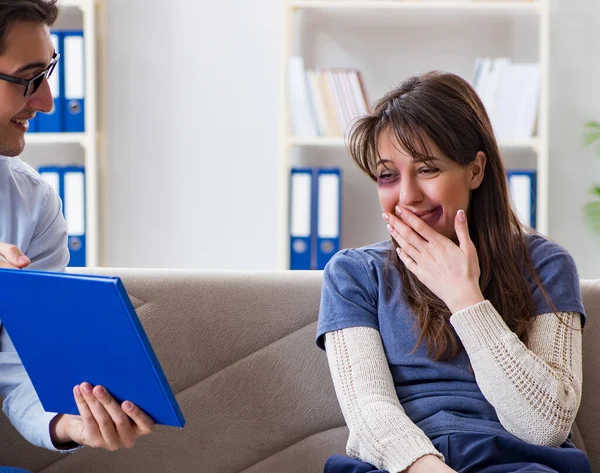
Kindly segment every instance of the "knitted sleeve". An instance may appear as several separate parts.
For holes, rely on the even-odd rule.
[[[582,388],[582,343],[580,314],[573,312],[548,313],[537,316],[529,335],[528,346],[522,343],[509,328],[489,301],[486,301],[453,314],[450,319],[469,356],[478,385],[486,398],[494,407],[501,423],[509,432],[523,440],[538,445],[559,446],[566,440],[576,416],[580,404]]]
[[[418,459],[428,454],[436,455],[443,461],[443,457],[435,448],[424,432],[409,419],[399,401],[385,354],[380,334],[376,329],[369,327],[352,327],[326,333],[325,342],[327,357],[335,389],[345,420],[350,432],[347,447],[347,455],[372,464],[381,469],[394,473],[403,471]]]

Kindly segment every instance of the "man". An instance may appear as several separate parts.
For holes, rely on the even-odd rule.
[[[55,53],[49,30],[58,15],[56,0],[0,0],[0,242],[1,267],[59,271],[64,271],[69,259],[66,224],[61,212],[61,203],[55,192],[36,172],[17,157],[23,151],[28,122],[39,112],[48,112],[52,109],[53,101],[47,79],[60,59]],[[127,401],[119,405],[103,387],[84,383],[74,388],[74,395],[81,416],[59,415],[45,412],[4,328],[0,332],[0,393],[4,399],[3,409],[19,432],[32,443],[53,450],[69,451],[81,445],[85,445],[113,450],[132,447],[137,437],[150,433],[154,427],[153,421],[136,406]],[[58,371],[69,367],[57,367]]]

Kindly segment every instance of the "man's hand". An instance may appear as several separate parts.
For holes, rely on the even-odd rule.
[[[131,448],[140,436],[151,433],[155,427],[152,419],[138,407],[126,400],[120,406],[111,395],[101,386],[92,387],[88,382],[74,387],[73,393],[79,410],[80,416],[66,414],[55,417],[51,423],[50,430],[53,443],[58,448],[69,447],[71,443],[115,451],[121,448]]]
[[[11,244],[3,243],[0,242],[0,268],[18,269],[22,269],[29,266],[30,262],[29,258],[16,246]]]

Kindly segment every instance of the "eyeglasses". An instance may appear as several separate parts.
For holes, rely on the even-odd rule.
[[[31,79],[23,79],[0,73],[0,79],[8,82],[20,85],[25,87],[24,97],[29,97],[37,91],[41,85],[44,79],[50,78],[61,55],[55,52],[53,56],[52,60],[45,70]]]

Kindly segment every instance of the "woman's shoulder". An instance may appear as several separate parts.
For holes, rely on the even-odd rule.
[[[543,264],[549,260],[560,259],[564,259],[572,262],[573,258],[570,254],[564,247],[557,243],[540,234],[534,233],[532,234],[526,234],[525,239],[529,254],[534,267]]]
[[[325,271],[339,270],[345,267],[360,266],[367,268],[377,268],[385,266],[386,262],[389,257],[392,246],[391,241],[384,241],[361,247],[353,248],[348,248],[341,250],[334,255],[325,267]]]
[[[577,312],[584,315],[584,310],[582,305],[578,272],[574,260],[568,251],[557,243],[541,235],[526,235],[531,262],[544,291],[540,290],[537,283],[528,276],[529,283],[531,284],[534,301],[538,315],[555,311],[562,312]],[[549,306],[546,295],[553,304]]]
[[[324,284],[344,287],[361,287],[369,291],[372,297],[376,297],[381,279],[385,277],[386,271],[390,263],[389,256],[393,247],[391,241],[385,241],[357,248],[350,248],[344,249],[336,253],[326,265],[324,271]]]

